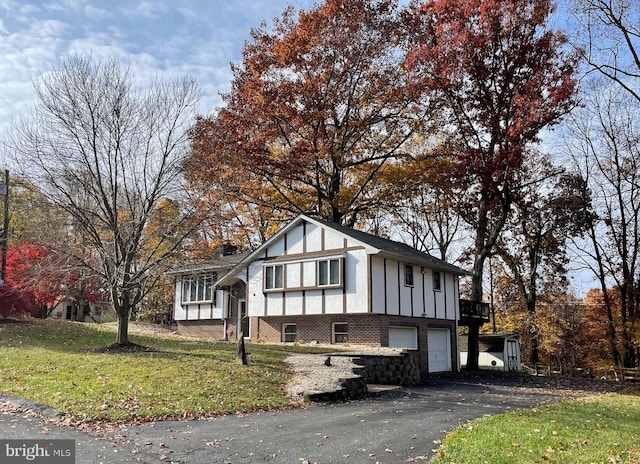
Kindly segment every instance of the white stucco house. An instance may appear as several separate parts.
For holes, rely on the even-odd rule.
[[[401,243],[381,238],[313,217],[300,214],[252,253],[235,254],[231,247],[209,262],[175,270],[175,292],[174,315],[180,333],[220,339],[235,339],[241,333],[251,341],[274,342],[309,342],[396,347],[419,351],[422,372],[456,371],[460,367],[457,331],[460,319],[459,277],[468,274],[462,269]]]

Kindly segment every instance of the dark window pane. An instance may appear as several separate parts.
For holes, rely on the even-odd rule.
[[[282,288],[284,287],[283,282],[283,265],[279,265],[274,267],[275,274],[274,279],[274,287],[272,288]]]
[[[329,283],[333,285],[336,285],[340,283],[340,261],[336,259],[330,261],[330,270]]]
[[[320,286],[327,285],[328,283],[328,262],[326,261],[319,261],[318,264],[318,283]]]

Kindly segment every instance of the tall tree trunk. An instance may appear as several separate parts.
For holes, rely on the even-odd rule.
[[[479,369],[479,330],[482,323],[470,323],[468,333],[468,352],[466,370],[473,371]],[[482,286],[484,259],[484,254],[481,252],[477,252],[474,263],[472,279],[472,300],[478,303],[482,301]]]
[[[534,365],[539,362],[539,335],[536,323],[536,299],[535,284],[532,280],[529,290],[524,287],[524,281],[522,284],[522,288],[521,293],[523,293],[523,300],[527,309],[528,317],[527,329],[530,339],[530,345],[531,349],[529,358],[529,362]]]
[[[622,365],[622,361],[620,353],[617,347],[617,337],[616,324],[613,313],[613,302],[612,302],[606,287],[606,283],[604,279],[605,273],[604,273],[602,261],[598,257],[598,265],[600,269],[599,279],[600,281],[604,304],[607,317],[608,331],[608,341],[614,366],[619,367]]]
[[[632,334],[631,333],[632,329],[631,326],[634,322],[633,313],[632,302],[628,295],[630,286],[624,285],[622,289],[626,294],[622,296],[621,301],[622,324],[623,356],[622,360],[624,368],[632,368],[636,367],[636,350]]]
[[[129,319],[128,311],[126,311],[127,314],[118,313],[118,327],[117,338],[116,343],[120,345],[125,345],[129,343],[128,332],[128,317]]]
[[[117,329],[118,327],[116,344],[121,345],[125,345],[129,343],[128,331],[129,323],[129,319],[131,311],[131,307],[128,293],[124,291],[120,302],[118,305],[117,300],[112,304],[117,315]]]
[[[531,350],[529,356],[529,362],[534,365],[539,362],[539,348],[538,337],[536,331],[532,322],[529,323],[528,331],[530,339],[530,344]]]
[[[468,328],[468,354],[467,359],[466,370],[470,371],[479,370],[479,332],[480,326],[479,324],[471,323]]]
[[[622,360],[624,368],[632,368],[636,367],[635,345],[631,331],[633,330],[631,327],[635,320],[634,300],[633,295],[634,292],[632,279],[628,277],[630,273],[628,269],[624,269],[625,279],[624,283],[619,288],[620,296],[621,326],[621,331],[623,346]]]

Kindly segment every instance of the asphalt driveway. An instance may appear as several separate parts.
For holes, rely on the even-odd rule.
[[[76,439],[77,464],[94,463],[230,463],[385,463],[423,462],[434,455],[433,451],[446,432],[472,419],[530,407],[584,393],[557,385],[553,381],[522,375],[482,376],[447,376],[433,380],[429,386],[393,389],[374,393],[367,399],[329,405],[312,404],[300,409],[230,415],[209,420],[157,422],[116,428],[106,428],[96,435],[60,426],[25,413],[0,413],[0,437],[30,439],[46,437]]]

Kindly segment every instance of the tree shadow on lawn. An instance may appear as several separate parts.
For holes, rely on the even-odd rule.
[[[27,319],[23,318],[8,318],[0,316],[0,325],[3,324],[7,324],[20,323],[29,322]]]
[[[213,354],[205,353],[195,353],[187,351],[161,349],[150,346],[146,346],[131,342],[124,344],[115,343],[107,346],[90,349],[87,352],[99,354],[133,354],[131,355],[139,354],[141,355],[148,354],[154,357],[163,357],[171,359],[175,359],[185,357],[208,359],[214,358]]]
[[[164,353],[169,354],[169,352],[151,347],[137,344],[132,342],[127,343],[114,343],[105,347],[96,348],[90,351],[97,353],[122,353],[126,354],[131,353]]]
[[[48,324],[47,320],[27,318],[23,319],[13,318],[0,319],[0,340],[4,340],[7,346],[22,347],[38,347],[53,351],[74,354],[91,353],[98,354],[102,353],[121,354],[145,354],[177,356],[184,354],[181,350],[173,350],[154,346],[155,339],[148,335],[134,335],[135,340],[125,344],[111,343],[115,338],[115,334],[97,330],[89,324],[81,322],[57,321]]]

